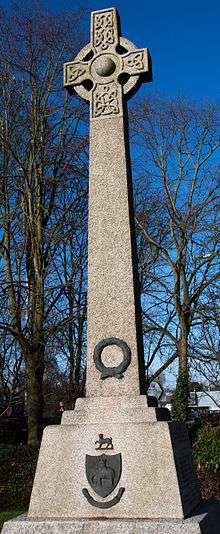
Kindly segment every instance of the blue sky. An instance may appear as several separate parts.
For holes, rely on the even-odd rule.
[[[207,98],[217,99],[220,95],[220,10],[220,2],[216,0],[206,1],[208,0],[146,0],[118,0],[117,5],[120,14],[123,34],[140,47],[147,46],[150,50],[152,56],[154,81],[150,88],[174,95],[181,94],[198,98]],[[99,0],[91,3],[93,8],[99,8],[103,6],[103,2]]]
[[[220,0],[117,0],[113,2],[106,0],[44,0],[38,1],[47,8],[60,12],[67,10],[73,10],[77,6],[86,6],[87,14],[85,18],[85,23],[89,42],[90,28],[90,11],[110,7],[117,7],[121,19],[122,35],[132,41],[139,47],[148,47],[151,53],[153,64],[153,83],[146,85],[141,89],[141,93],[151,91],[161,91],[164,95],[193,97],[195,99],[210,99],[216,102],[220,99]],[[8,0],[2,0],[0,3],[2,7],[8,7]],[[25,4],[31,2],[31,0],[24,0]]]
[[[103,0],[91,0],[87,2],[88,14],[86,23],[88,30],[88,41],[90,22],[89,11],[111,7],[117,7],[121,18],[122,34],[140,47],[148,47],[152,55],[154,80],[152,84],[144,87],[141,91],[155,90],[171,96],[181,95],[188,96],[198,99],[209,99],[217,101],[220,96],[220,0],[119,0],[111,3]],[[70,0],[45,0],[41,2],[47,7],[60,11],[64,9],[73,8],[77,4]],[[77,3],[83,5],[83,0]]]

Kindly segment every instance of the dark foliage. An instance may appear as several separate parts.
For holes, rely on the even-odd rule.
[[[205,468],[201,468],[201,469],[197,471],[197,474],[199,481],[202,497],[205,499],[213,498],[214,499],[220,500],[220,470],[216,473],[208,471]]]
[[[211,424],[207,424],[201,427],[198,431],[196,437],[193,444],[193,455],[196,466],[200,469],[205,469],[212,472],[216,473],[220,473],[220,426],[211,426]]]
[[[189,394],[188,383],[188,374],[180,370],[179,375],[177,380],[177,384],[174,398],[173,403],[173,414],[174,418],[184,423],[186,423],[188,419],[188,398]]]
[[[38,455],[38,450],[25,445],[18,447],[11,445],[2,445],[0,447],[0,478],[1,482],[0,491],[0,506],[1,510],[9,510],[16,509],[27,510],[29,503],[34,477]]]

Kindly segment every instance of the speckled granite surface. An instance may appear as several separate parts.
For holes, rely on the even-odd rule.
[[[111,412],[107,412],[105,421],[93,423],[92,418],[86,424],[64,425],[47,427],[44,431],[34,483],[29,510],[29,518],[54,518],[61,519],[66,517],[73,518],[133,518],[156,517],[173,518],[183,518],[200,503],[200,496],[191,461],[191,453],[188,437],[184,425],[173,422],[143,422],[139,421],[126,423],[124,418],[122,423],[118,415],[118,423],[111,421]],[[97,450],[95,443],[100,433],[112,437],[113,448],[105,451],[106,457],[110,463],[111,455],[121,454],[122,462],[122,472],[117,485],[108,497],[103,499],[96,494],[88,481],[86,473],[86,456],[98,457],[104,453],[104,449]],[[92,506],[87,500],[82,492],[83,488],[87,489],[95,500],[99,502],[105,502],[114,498],[121,487],[125,489],[122,497],[119,502],[107,510]]]
[[[91,520],[87,519],[75,520],[28,520],[24,514],[18,518],[5,523],[2,534],[220,534],[220,503],[217,505],[207,502],[202,504],[192,517],[182,520],[158,520],[144,519],[140,520],[136,519],[130,520],[126,519],[102,520]]]

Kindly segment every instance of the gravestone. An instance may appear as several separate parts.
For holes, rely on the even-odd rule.
[[[90,103],[89,244],[88,335],[88,361],[86,398],[77,400],[75,410],[63,412],[62,425],[49,427],[44,430],[28,515],[6,523],[3,530],[4,534],[63,533],[152,533],[167,532],[192,534],[200,532],[215,533],[216,520],[211,524],[213,516],[204,508],[194,512],[201,500],[193,467],[188,437],[184,425],[170,421],[168,410],[148,406],[141,381],[143,370],[143,348],[137,275],[131,183],[126,122],[126,100],[144,79],[150,79],[150,59],[146,48],[138,49],[128,40],[120,36],[116,10],[112,8],[92,13],[91,42],[80,52],[75,60],[64,65],[64,85],[70,93],[76,92]]]

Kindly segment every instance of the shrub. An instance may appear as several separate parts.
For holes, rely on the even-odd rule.
[[[187,372],[184,372],[180,370],[179,375],[177,381],[176,389],[172,405],[172,409],[173,417],[178,420],[184,423],[186,423],[188,419],[188,398],[189,394],[188,385],[188,376]]]
[[[37,460],[38,454],[38,450],[32,448],[27,446],[20,446],[0,445],[0,478],[1,482],[0,493],[1,506],[2,510],[19,509],[27,509],[29,503]]]
[[[215,472],[219,469],[220,463],[220,426],[213,427],[209,424],[205,424],[198,432],[196,438],[193,445],[193,454],[194,460],[198,468],[204,467],[208,470]]]

